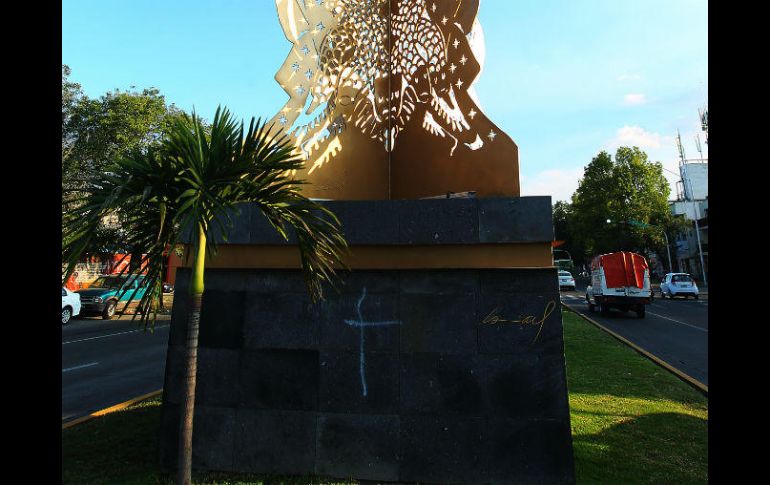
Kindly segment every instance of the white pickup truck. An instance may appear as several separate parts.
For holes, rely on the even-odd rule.
[[[596,256],[591,262],[591,281],[586,290],[586,301],[591,312],[597,309],[603,314],[607,314],[612,307],[625,312],[633,310],[639,318],[645,318],[645,306],[651,302],[651,294],[648,263],[644,257],[638,254],[630,252],[617,252]]]

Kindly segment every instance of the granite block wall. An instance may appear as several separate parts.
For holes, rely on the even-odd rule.
[[[344,273],[338,291],[328,291],[326,301],[310,303],[299,270],[207,270],[201,323],[194,431],[194,468],[271,474],[318,475],[379,481],[472,484],[574,484],[574,475],[563,349],[562,325],[556,269],[531,269],[356,271]],[[178,427],[187,307],[185,299],[190,270],[179,269],[167,364],[161,432],[161,463],[168,468],[176,467]]]

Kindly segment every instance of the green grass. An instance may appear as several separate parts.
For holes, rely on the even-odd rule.
[[[707,434],[708,400],[691,387],[569,311],[563,313],[568,385],[577,480],[579,484],[656,484],[665,483],[686,484],[707,482]],[[107,415],[62,431],[62,484],[171,484],[174,478],[158,473],[158,430],[160,414],[160,398],[153,398],[122,411]],[[351,483],[308,477],[262,477],[215,474],[194,474],[194,483],[199,485],[338,484]]]
[[[577,483],[664,483],[687,484],[708,482],[707,455],[708,400],[693,388],[571,312],[564,311],[565,349]]]

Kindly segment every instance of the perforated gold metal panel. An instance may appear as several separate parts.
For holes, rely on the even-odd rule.
[[[298,152],[308,162],[298,176],[310,181],[309,196],[334,199],[393,199],[435,196],[448,192],[475,191],[481,196],[519,196],[518,151],[516,144],[484,115],[472,97],[472,87],[481,70],[477,57],[483,53],[477,19],[479,0],[276,0],[279,19],[292,48],[276,78],[290,98],[272,121],[294,139]]]

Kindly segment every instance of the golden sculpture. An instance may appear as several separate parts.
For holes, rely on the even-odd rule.
[[[280,23],[293,48],[275,78],[291,98],[271,121],[296,140],[297,151],[308,161],[300,176],[310,181],[310,196],[333,199],[394,199],[436,196],[452,192],[476,191],[479,196],[519,196],[518,151],[516,144],[484,115],[473,98],[472,87],[481,69],[477,58],[483,55],[483,44],[468,42],[482,35],[476,16],[479,0],[276,0]]]

